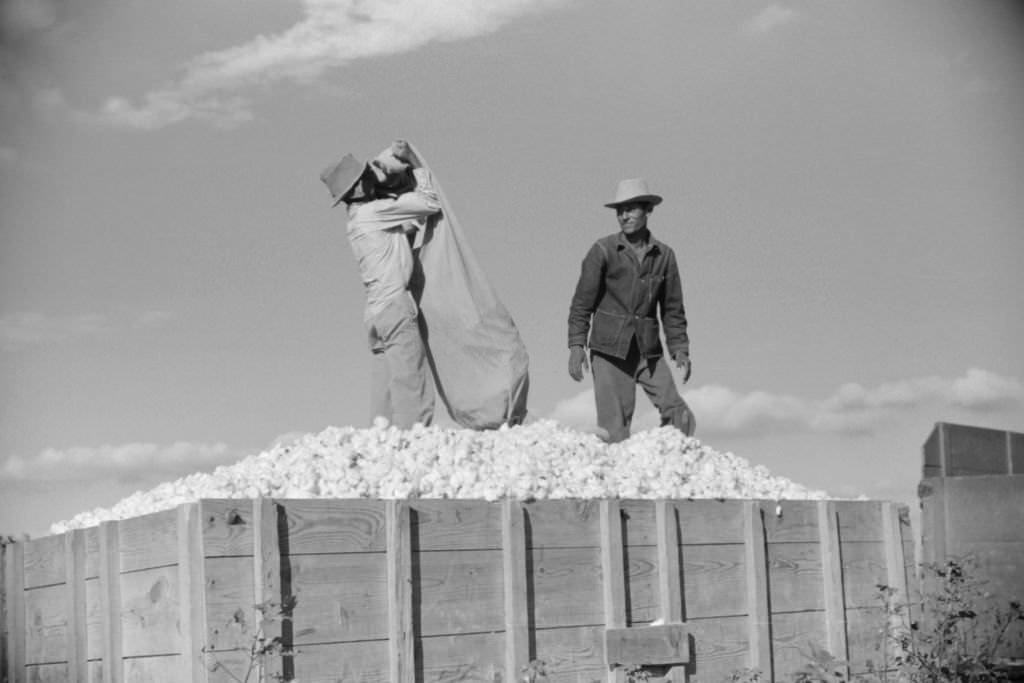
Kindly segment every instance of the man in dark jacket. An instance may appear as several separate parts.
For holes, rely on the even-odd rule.
[[[589,346],[594,382],[598,425],[607,432],[607,440],[614,443],[628,438],[635,405],[636,384],[641,386],[660,413],[662,425],[672,425],[691,436],[695,428],[694,416],[679,393],[663,355],[659,329],[663,326],[670,357],[682,371],[684,385],[690,377],[689,343],[680,277],[674,251],[652,236],[647,226],[649,215],[662,198],[649,192],[643,178],[620,181],[615,200],[605,205],[615,210],[621,231],[598,240],[587,253],[571,304],[568,325],[569,375],[579,382],[588,366],[585,347]]]

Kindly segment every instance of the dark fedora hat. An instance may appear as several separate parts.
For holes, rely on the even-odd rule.
[[[346,154],[340,161],[327,167],[320,175],[321,180],[325,183],[334,201],[333,205],[337,206],[352,189],[362,176],[367,167],[366,163],[358,160],[351,154]]]

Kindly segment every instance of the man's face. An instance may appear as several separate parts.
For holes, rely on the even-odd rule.
[[[636,233],[644,229],[647,223],[647,217],[650,212],[650,205],[645,202],[640,202],[626,202],[615,207],[616,215],[621,229],[624,234],[629,235]]]

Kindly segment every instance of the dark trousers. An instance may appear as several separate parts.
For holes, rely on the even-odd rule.
[[[607,441],[611,443],[622,441],[629,437],[636,399],[636,384],[640,385],[660,414],[662,426],[672,425],[691,437],[695,430],[695,417],[678,392],[665,358],[642,358],[634,338],[626,358],[620,359],[597,352],[592,352],[591,363],[594,383],[598,425],[607,432]]]

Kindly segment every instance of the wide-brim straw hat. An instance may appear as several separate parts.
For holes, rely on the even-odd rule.
[[[337,206],[352,189],[362,176],[367,167],[366,163],[358,160],[351,154],[346,154],[340,161],[327,167],[320,175],[321,180],[325,183],[334,201],[332,206]]]
[[[662,197],[649,191],[646,180],[642,178],[620,180],[614,201],[604,204],[605,207],[614,208],[621,204],[634,201],[639,202],[646,202],[653,206],[662,203]]]

